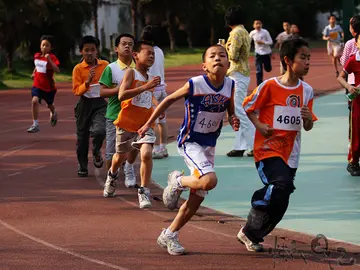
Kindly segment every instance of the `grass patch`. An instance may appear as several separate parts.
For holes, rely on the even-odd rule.
[[[197,64],[201,64],[202,62],[202,54],[204,50],[204,48],[199,48],[189,49],[183,48],[185,49],[179,49],[176,51],[172,53],[171,52],[166,50],[164,51],[165,57],[165,68],[180,66],[187,65]]]

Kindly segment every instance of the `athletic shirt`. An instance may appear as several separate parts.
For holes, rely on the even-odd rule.
[[[243,103],[243,107],[247,113],[252,112],[258,112],[258,118],[261,123],[267,124],[275,129],[271,137],[266,138],[256,129],[254,148],[254,157],[256,162],[271,157],[280,157],[292,168],[297,168],[299,160],[301,140],[301,130],[303,125],[303,121],[300,112],[302,106],[308,106],[312,114],[313,121],[318,120],[312,111],[313,103],[313,90],[311,86],[300,80],[296,86],[290,87],[282,85],[277,78],[272,78],[265,81],[258,86],[250,96],[246,97]]]
[[[136,96],[130,99],[121,102],[121,109],[119,113],[118,118],[114,121],[114,125],[127,131],[131,132],[135,132],[139,129],[147,122],[151,115],[153,111],[152,104],[153,92],[147,90]],[[147,72],[148,78],[147,80],[140,72],[133,68],[134,74],[134,80],[132,84],[131,89],[139,87],[147,83],[153,77]]]
[[[53,77],[54,73],[54,72],[49,63],[48,64],[48,59],[40,53],[36,53],[34,56],[34,63],[36,70],[34,77],[34,79],[33,86],[42,90],[46,92],[56,91],[55,82]],[[59,66],[60,62],[54,54],[50,53],[49,55],[51,59],[55,65]]]
[[[189,95],[185,98],[185,113],[184,120],[179,133],[177,141],[179,146],[186,142],[195,142],[202,146],[215,146],[221,131],[223,119],[230,104],[234,89],[234,81],[226,76],[223,85],[217,89],[212,86],[209,81],[207,76],[204,75],[191,78],[189,81],[190,87]]]
[[[323,31],[323,35],[330,38],[329,41],[329,42],[336,43],[340,44],[341,43],[343,30],[342,30],[341,26],[336,24],[334,27],[332,27],[329,25],[326,26]]]

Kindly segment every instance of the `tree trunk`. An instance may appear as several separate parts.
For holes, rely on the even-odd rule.
[[[12,73],[14,72],[13,67],[13,57],[14,47],[12,42],[11,41],[6,44],[6,57],[7,67],[7,71],[8,73]]]
[[[92,0],[92,10],[94,29],[96,39],[97,38],[99,38],[98,23],[98,14],[99,0]]]
[[[137,40],[138,36],[138,0],[133,0],[131,1],[132,19],[132,29],[133,35]]]
[[[214,25],[215,24],[211,23],[210,28],[210,38],[209,42],[210,40],[210,45],[216,44],[215,43],[215,34]]]
[[[191,32],[190,27],[192,26],[186,26],[185,31],[187,35],[187,41],[189,49],[193,49],[193,45]]]
[[[169,36],[170,44],[170,49],[173,53],[175,50],[175,36],[173,30],[173,25],[171,13],[172,12],[168,11],[166,12],[167,26],[167,31]]]

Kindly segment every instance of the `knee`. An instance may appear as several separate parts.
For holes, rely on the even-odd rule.
[[[32,104],[35,105],[39,104],[39,98],[36,96],[35,95],[32,99]]]
[[[105,127],[103,128],[99,128],[91,131],[91,136],[94,137],[101,138],[105,138],[106,134],[106,132]]]
[[[140,157],[142,162],[148,162],[152,160],[152,150],[147,148],[148,149],[141,149],[141,152]]]
[[[207,174],[203,176],[199,179],[201,179],[202,186],[201,184],[201,189],[206,191],[211,190],[215,188],[217,184],[217,178],[216,174],[212,172],[212,173]]]

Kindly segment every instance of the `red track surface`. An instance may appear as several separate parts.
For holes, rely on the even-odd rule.
[[[126,189],[121,182],[117,198],[107,199],[102,197],[102,184],[104,171],[96,178],[90,164],[90,177],[83,179],[77,177],[76,171],[77,167],[75,153],[75,127],[73,108],[77,100],[72,94],[69,84],[59,84],[59,89],[56,99],[56,104],[60,119],[57,126],[53,128],[48,123],[48,110],[42,105],[40,116],[40,133],[27,135],[26,130],[31,123],[29,90],[0,91],[0,236],[0,269],[274,269],[329,269],[329,261],[334,268],[340,268],[336,263],[341,254],[333,251],[329,256],[322,254],[314,255],[310,250],[311,237],[299,233],[277,230],[265,242],[267,249],[273,246],[274,236],[279,235],[278,244],[286,243],[291,250],[291,240],[296,240],[297,252],[293,252],[293,259],[287,251],[267,252],[258,254],[250,253],[236,241],[236,234],[244,220],[237,217],[229,216],[202,207],[198,214],[181,232],[180,241],[188,250],[188,256],[172,257],[155,243],[162,228],[167,226],[176,213],[166,210],[160,201],[154,200],[152,210],[139,210],[136,189]],[[329,92],[340,88],[335,78],[335,74],[323,50],[313,51],[311,71],[305,80],[316,89],[317,94]],[[191,77],[200,73],[200,65],[168,69],[166,74],[169,93],[183,84]],[[175,137],[183,115],[182,103],[178,102],[168,112],[170,140]],[[348,252],[347,259],[352,254],[360,261],[358,246],[331,242],[331,248],[345,247]],[[277,76],[279,68],[278,59],[275,59],[272,73],[265,76]],[[154,196],[161,198],[161,190],[153,184],[152,191]],[[342,266],[341,269],[355,269],[359,266]],[[255,88],[255,77],[253,71],[251,88]]]

